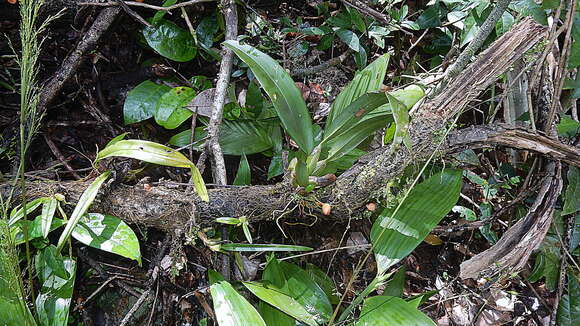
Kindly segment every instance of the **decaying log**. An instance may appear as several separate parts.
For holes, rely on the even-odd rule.
[[[210,203],[202,202],[194,193],[162,186],[155,186],[147,191],[143,185],[133,186],[121,185],[105,191],[90,210],[119,216],[127,221],[168,231],[185,228],[192,224],[205,225],[222,216],[246,216],[251,220],[275,219],[298,205],[316,214],[319,210],[316,200],[332,204],[332,215],[325,218],[346,219],[361,214],[369,200],[378,195],[388,181],[400,175],[406,166],[428,158],[435,151],[445,152],[444,127],[451,118],[463,110],[469,102],[479,96],[493,81],[542,38],[545,28],[529,19],[525,19],[505,34],[478,57],[465,71],[452,81],[442,94],[422,105],[412,119],[410,133],[413,143],[412,151],[402,147],[393,153],[386,148],[381,148],[368,155],[339,177],[335,183],[318,190],[306,198],[297,195],[293,189],[284,184],[226,188],[210,189]],[[66,195],[68,201],[75,202],[89,182],[62,182],[32,181],[27,183],[29,197],[58,193]],[[0,193],[6,194],[9,184],[0,185]]]
[[[491,277],[501,272],[505,276],[509,277],[511,273],[517,272],[523,268],[531,254],[542,242],[550,226],[555,208],[556,201],[561,192],[563,185],[561,174],[561,162],[551,163],[547,170],[551,174],[546,176],[534,204],[526,216],[506,231],[498,242],[489,249],[478,254],[460,265],[460,278],[465,279],[470,278],[477,279],[481,277]]]

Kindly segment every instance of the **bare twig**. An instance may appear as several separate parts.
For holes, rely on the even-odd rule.
[[[206,146],[197,165],[204,164],[205,157],[203,153],[210,152],[212,160],[212,172],[214,183],[221,185],[226,185],[227,181],[225,163],[223,153],[219,141],[219,131],[223,116],[223,111],[226,99],[233,63],[234,54],[232,50],[225,48],[224,49],[216,86],[214,102],[210,119],[207,129],[209,139],[206,142]],[[222,10],[225,17],[226,31],[225,40],[235,40],[237,37],[237,27],[238,21],[235,0],[222,0]],[[224,278],[229,279],[231,270],[229,256],[222,255],[221,271]],[[224,225],[221,229],[222,233],[222,240],[227,240],[228,236],[228,228]]]
[[[44,136],[45,141],[55,156],[72,175],[78,180],[82,179],[81,178],[75,170],[68,164],[67,160],[62,153],[58,148],[54,142],[50,139],[48,135],[44,134],[43,136]]]
[[[137,13],[130,8],[129,7],[123,0],[116,0],[116,1],[123,9],[126,13],[137,21],[144,25],[148,27],[152,27],[153,26]]]
[[[175,4],[167,7],[157,6],[145,3],[134,1],[124,1],[125,4],[129,6],[141,7],[151,9],[153,10],[166,11],[168,12],[176,9],[200,3],[210,2],[214,2],[216,0],[191,0],[180,3]],[[101,6],[108,7],[119,6],[119,3],[114,1],[110,1],[102,3],[94,2],[81,2],[77,4],[80,6]]]
[[[382,13],[375,10],[369,6],[364,2],[360,0],[340,0],[346,5],[352,7],[358,10],[362,13],[384,24],[390,24],[390,18]]]
[[[315,74],[323,71],[333,66],[335,66],[343,62],[350,54],[354,52],[351,48],[344,52],[344,53],[337,57],[332,58],[327,61],[315,66],[309,67],[310,68],[297,69],[289,73],[293,77],[301,77]]]
[[[206,148],[204,152],[211,152],[213,178],[215,183],[224,185],[227,184],[225,164],[222,151],[219,142],[219,129],[222,121],[223,111],[231,74],[234,54],[230,49],[224,48],[224,52],[216,85],[214,101],[212,112],[207,129],[209,139],[206,142]],[[237,14],[234,0],[222,0],[222,4],[226,23],[226,40],[235,40],[237,36]],[[205,161],[205,157],[203,153],[198,162],[198,166],[203,165],[202,157]]]
[[[90,28],[85,34],[83,38],[77,45],[75,49],[67,57],[63,62],[60,68],[48,82],[44,85],[39,104],[39,110],[45,111],[50,103],[58,94],[66,82],[76,71],[82,62],[82,58],[84,54],[93,49],[100,38],[111,25],[120,12],[121,8],[114,7],[104,9],[100,12]]]

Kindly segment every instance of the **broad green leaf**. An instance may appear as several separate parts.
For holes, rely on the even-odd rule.
[[[271,244],[244,244],[228,243],[219,245],[221,249],[226,251],[241,252],[276,251],[311,251],[313,248],[303,246],[293,245]]]
[[[453,170],[447,169],[430,177],[413,188],[398,210],[394,215],[392,209],[385,209],[372,225],[371,238],[377,262],[379,275],[383,274],[390,267],[412,252],[425,238],[429,233],[439,222],[456,204],[461,190],[462,178],[461,170]]]
[[[209,201],[209,196],[202,177],[196,166],[182,154],[166,146],[154,142],[138,140],[121,140],[101,150],[97,155],[96,161],[109,157],[125,157],[137,159],[150,163],[175,167],[187,167],[191,169],[193,182],[197,193],[203,201]]]
[[[339,94],[333,103],[328,115],[326,123],[325,130],[334,130],[338,128],[334,124],[344,120],[338,118],[344,114],[348,116],[350,112],[345,112],[345,110],[350,104],[363,95],[370,92],[375,92],[379,91],[385,76],[389,58],[389,54],[384,54],[371,63],[364,69],[356,73],[353,79]]]
[[[196,95],[196,91],[188,87],[176,87],[162,95],[157,104],[155,115],[155,121],[160,125],[167,129],[174,129],[178,127],[192,115],[193,112],[183,107],[190,103]]]
[[[296,326],[296,320],[289,315],[274,307],[264,301],[260,301],[258,307],[260,313],[268,325],[291,326]],[[286,282],[282,273],[279,268],[278,260],[276,260],[275,255],[272,254],[267,257],[268,262],[262,274],[262,280],[274,286],[279,289],[285,286]],[[283,294],[289,295],[287,292]]]
[[[356,326],[419,326],[436,325],[431,319],[417,309],[414,305],[399,298],[387,296],[375,296],[365,300],[360,317],[354,324]]]
[[[416,22],[421,29],[436,27],[441,25],[441,15],[440,11],[441,11],[439,4],[434,5],[429,7],[417,18]]]
[[[241,155],[244,153],[248,155],[259,153],[272,149],[277,142],[282,142],[279,124],[268,122],[256,122],[243,120],[235,121],[224,120],[221,126],[219,140],[222,150],[227,155]],[[190,144],[191,130],[188,129],[172,137],[169,142],[172,145],[182,147]],[[200,132],[196,129],[195,141],[194,146],[200,147],[208,134],[204,131]]]
[[[9,238],[10,229],[5,220],[0,220],[0,235],[5,242],[0,249],[0,320],[6,325],[33,326],[37,325],[28,307],[28,303],[22,287],[21,277],[21,273],[18,256],[16,250],[8,240]]]
[[[124,103],[123,112],[125,125],[126,125],[142,121],[153,117],[155,113],[157,104],[162,95],[172,89],[170,87],[162,84],[157,84],[148,80],[143,82],[127,93],[127,96]]]
[[[251,292],[259,298],[267,303],[291,316],[301,322],[311,326],[316,326],[318,325],[314,316],[309,313],[301,304],[291,297],[285,294],[275,287],[271,285],[266,285],[255,282],[243,282],[244,286]]]
[[[53,197],[45,199],[41,214],[41,225],[44,239],[46,238],[51,230],[52,221],[58,204],[57,200]]]
[[[245,154],[242,154],[239,165],[237,173],[235,179],[233,183],[235,185],[250,185],[251,183],[251,172],[249,164],[247,158]]]
[[[34,220],[21,220],[11,227],[11,232],[13,236],[15,246],[25,243],[25,241],[22,224],[27,223],[28,241],[39,238],[44,237],[43,232],[42,218],[39,214]],[[58,218],[53,218],[50,228],[50,232],[51,232],[65,224],[63,219]]]
[[[189,31],[186,30],[167,20],[161,20],[159,23],[150,27],[146,27],[143,31],[143,35],[148,45],[161,55],[169,59],[180,62],[184,62],[192,60],[197,55],[197,49],[195,45],[195,41]]]
[[[556,288],[559,277],[560,265],[560,244],[558,238],[553,235],[547,235],[542,242],[535,259],[534,267],[531,274],[528,277],[528,281],[532,282],[536,282],[545,277],[545,285],[548,290],[555,290]]]
[[[350,48],[356,52],[359,52],[361,47],[360,42],[360,41],[357,35],[351,31],[347,29],[340,28],[334,32],[336,33],[336,34],[342,42],[343,42]]]
[[[333,305],[338,304],[340,299],[337,294],[335,285],[333,280],[323,271],[315,265],[311,264],[307,264],[305,270],[308,274],[323,290]]]
[[[110,171],[107,171],[96,178],[83,193],[80,198],[67,223],[64,230],[61,235],[59,239],[57,247],[58,251],[62,249],[64,245],[69,238],[74,228],[77,224],[81,218],[86,212],[94,200],[97,195],[99,190],[102,185],[110,175]]]
[[[307,108],[300,91],[296,86],[290,76],[277,62],[267,55],[260,51],[248,45],[243,45],[236,41],[229,40],[223,43],[226,47],[230,49],[243,61],[248,65],[265,91],[269,96],[280,119],[285,129],[293,140],[297,143],[301,150],[307,154],[311,152],[314,147],[314,142],[312,130],[312,122]]]
[[[15,223],[23,218],[25,209],[23,208],[26,208],[26,215],[30,214],[37,208],[44,203],[44,201],[49,198],[47,197],[42,197],[33,200],[27,203],[26,203],[24,207],[20,206],[17,207],[12,210],[10,214],[10,219],[8,223],[10,227],[11,226]]]
[[[570,165],[567,174],[567,178],[568,184],[564,196],[564,206],[562,212],[563,215],[572,214],[580,211],[580,169],[576,167]]]
[[[386,296],[397,297],[402,297],[405,285],[405,275],[406,269],[404,264],[394,275],[389,281],[384,291],[383,291],[382,295]]]
[[[375,92],[377,93],[368,93],[361,96],[344,108],[340,115],[336,116],[332,125],[326,125],[324,132],[324,138],[323,142],[326,142],[339,135],[347,130],[363,118],[367,114],[388,102],[388,100],[384,93]]]
[[[557,131],[559,136],[564,137],[570,138],[574,137],[580,133],[580,123],[565,115],[562,115],[560,121],[556,126]]]
[[[266,326],[266,324],[255,308],[242,296],[232,287],[230,283],[224,280],[220,274],[212,270],[208,272],[211,286],[210,289],[217,321],[219,326]]]
[[[76,270],[76,264],[75,259],[63,258],[54,246],[50,246],[42,250],[46,253],[40,253],[36,257],[35,262],[36,270],[40,282],[42,286],[40,293],[36,299],[35,305],[41,325],[46,326],[64,326],[68,325],[68,320],[70,307],[74,286]],[[54,268],[58,267],[60,271]]]
[[[139,242],[134,232],[127,224],[117,217],[109,215],[105,215],[96,213],[88,213],[83,216],[73,230],[72,235],[75,239],[87,245],[101,250],[119,255],[134,260],[141,264],[141,256]]]
[[[568,276],[568,281],[566,290],[567,293],[561,297],[560,302],[558,307],[557,318],[557,322],[558,326],[576,326],[580,324],[580,287],[577,278],[577,274],[569,273]]]
[[[291,297],[301,304],[309,314],[313,316],[318,324],[324,324],[330,317],[332,313],[332,307],[329,300],[324,291],[309,275],[307,272],[296,265],[282,261],[279,261],[274,258],[269,260],[266,269],[267,273],[263,278],[269,281],[281,292]]]
[[[345,155],[347,155],[375,132],[380,129],[386,126],[391,122],[393,122],[390,105],[387,104],[380,107],[367,114],[356,124],[350,127],[342,133],[326,143],[325,146],[328,150],[328,156],[319,164],[322,168],[327,163],[331,162],[340,158]],[[317,170],[317,173],[320,169],[320,166]]]

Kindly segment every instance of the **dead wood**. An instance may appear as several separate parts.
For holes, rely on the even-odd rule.
[[[332,214],[329,218],[346,220],[360,215],[369,201],[378,196],[388,181],[400,175],[406,166],[422,161],[438,150],[442,154],[453,148],[449,143],[445,144],[442,129],[451,118],[460,112],[518,59],[541,39],[545,28],[526,18],[494,43],[484,52],[438,96],[422,105],[412,119],[410,132],[413,143],[412,151],[404,147],[393,153],[386,148],[381,148],[367,155],[351,168],[340,176],[335,183],[317,191],[305,198],[298,195],[286,184],[210,189],[210,203],[203,202],[192,192],[161,185],[154,187],[120,185],[105,191],[90,210],[119,216],[129,222],[157,228],[164,231],[186,230],[191,225],[207,225],[219,216],[247,216],[252,220],[274,220],[298,205],[315,214],[319,212],[318,201],[332,204]],[[69,202],[75,202],[89,182],[67,182],[29,181],[28,186],[28,198],[60,193],[66,195]],[[0,192],[3,196],[11,189],[9,184],[0,185]],[[530,142],[516,142],[512,145],[532,146]],[[506,140],[499,136],[500,132],[493,139]],[[548,156],[556,151],[547,151]],[[461,146],[466,144],[462,139]]]
[[[548,230],[552,220],[556,201],[561,192],[563,185],[561,174],[561,162],[556,162],[549,165],[547,169],[549,174],[544,180],[535,202],[526,216],[505,232],[499,241],[489,249],[460,264],[460,278],[465,279],[470,278],[477,279],[481,277],[491,277],[503,271],[503,276],[508,276],[512,273],[517,272],[524,267],[531,254],[542,242]]]
[[[83,61],[83,57],[86,53],[94,48],[101,37],[107,31],[121,11],[121,7],[110,7],[102,10],[97,17],[90,28],[84,35],[75,48],[67,57],[63,62],[61,66],[51,79],[47,81],[43,88],[38,106],[41,111],[46,110],[48,106],[60,92],[67,80],[71,78],[77,70]]]

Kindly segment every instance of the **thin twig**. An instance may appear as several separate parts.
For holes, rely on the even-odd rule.
[[[335,66],[343,62],[350,54],[354,52],[351,48],[344,52],[344,53],[337,57],[332,58],[318,65],[307,68],[293,70],[290,74],[293,77],[301,77],[315,74],[323,71],[333,66]]]
[[[153,26],[137,13],[130,8],[129,7],[123,0],[116,0],[116,1],[123,9],[127,14],[135,19],[135,20],[148,27],[152,27]]]
[[[52,152],[55,156],[63,165],[75,178],[75,179],[80,180],[81,178],[79,174],[77,174],[75,170],[68,164],[67,160],[62,153],[58,148],[54,142],[47,136],[49,135],[43,134],[44,138],[47,145],[48,145]]]
[[[140,2],[132,1],[124,1],[125,4],[129,6],[141,7],[151,9],[153,10],[166,11],[168,12],[176,9],[192,5],[200,3],[210,2],[214,2],[216,0],[191,0],[166,7],[158,6]],[[119,6],[119,3],[111,1],[102,3],[88,2],[81,2],[77,4],[80,6],[101,6],[106,7]]]

